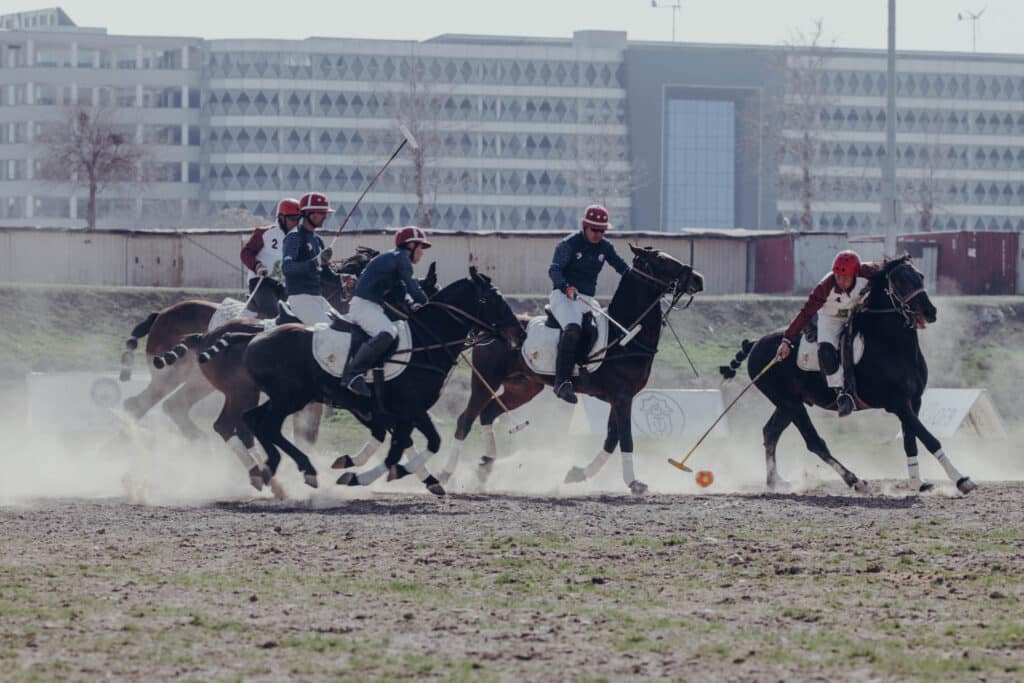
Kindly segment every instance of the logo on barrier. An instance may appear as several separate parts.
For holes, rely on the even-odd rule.
[[[633,418],[634,422],[641,422],[637,426],[644,434],[657,438],[664,438],[684,432],[686,421],[685,413],[681,405],[664,393],[647,392],[641,395],[635,404]]]

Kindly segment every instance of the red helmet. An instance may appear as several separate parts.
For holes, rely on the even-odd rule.
[[[396,247],[401,247],[410,243],[417,243],[422,244],[425,249],[432,246],[431,242],[427,239],[427,234],[423,229],[413,226],[407,226],[399,230],[395,237],[395,243]]]
[[[309,192],[301,196],[298,204],[300,213],[313,212],[320,212],[333,213],[334,211],[330,206],[329,200],[325,194],[318,192]]]
[[[856,252],[848,250],[844,250],[837,255],[833,263],[832,270],[835,275],[839,275],[856,277],[858,275],[861,263],[859,256]]]
[[[600,205],[595,204],[587,207],[582,218],[582,226],[591,228],[601,231],[606,230],[610,228],[608,212],[606,208]]]
[[[298,200],[291,198],[285,198],[280,201],[277,208],[276,216],[297,216],[301,213]]]

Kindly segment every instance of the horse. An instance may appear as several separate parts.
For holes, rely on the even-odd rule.
[[[408,316],[413,346],[405,371],[391,381],[375,385],[375,398],[358,397],[341,386],[338,379],[322,370],[312,353],[313,330],[290,323],[256,335],[227,336],[228,345],[238,341],[247,343],[242,361],[251,378],[269,399],[242,415],[246,425],[267,452],[267,475],[274,476],[280,461],[279,446],[295,461],[309,487],[317,487],[317,472],[307,456],[281,434],[282,420],[314,400],[349,410],[361,421],[378,420],[392,432],[392,442],[385,465],[392,480],[414,471],[434,495],[444,495],[443,487],[424,468],[426,461],[440,450],[441,438],[426,411],[436,402],[447,377],[473,328],[480,328],[516,347],[523,331],[509,305],[488,277],[469,267],[470,276],[447,286],[426,304]],[[427,436],[427,448],[403,467],[397,461],[410,443],[413,427]],[[348,472],[339,477],[338,484],[361,485],[360,475]]]
[[[124,400],[124,408],[135,419],[140,419],[156,404],[164,401],[162,408],[186,437],[194,439],[201,437],[201,431],[188,416],[191,407],[211,393],[212,389],[199,372],[194,361],[175,365],[174,348],[185,335],[206,332],[213,316],[221,304],[199,299],[189,299],[152,313],[132,330],[121,358],[121,382],[130,381],[135,351],[141,338],[146,337],[146,352],[159,372],[151,373],[149,385],[141,392]],[[287,298],[284,286],[274,280],[264,280],[254,291],[246,309],[249,318],[272,318],[277,315],[279,302]],[[326,298],[336,309],[346,307],[352,287],[340,281],[324,281]],[[357,274],[377,252],[367,247],[358,247],[355,254],[341,262],[341,273],[349,275],[355,267]]]
[[[929,370],[918,343],[918,331],[937,320],[937,311],[925,290],[923,276],[906,256],[884,262],[880,270],[869,278],[870,291],[863,308],[854,315],[849,326],[849,334],[862,334],[864,345],[863,357],[855,366],[845,357],[843,366],[854,375],[857,410],[881,409],[896,416],[901,424],[911,488],[927,492],[933,485],[921,481],[919,475],[917,440],[921,441],[937,459],[960,492],[966,494],[975,489],[976,484],[958,471],[945,454],[940,443],[918,418]],[[753,344],[746,340],[730,365],[719,369],[728,380],[748,355],[747,369],[759,390],[774,404],[775,410],[763,428],[767,470],[767,484],[770,490],[784,489],[787,483],[779,477],[776,467],[776,446],[783,431],[792,423],[797,427],[808,449],[835,470],[846,484],[858,492],[867,491],[867,484],[835,459],[813,425],[804,404],[835,410],[835,395],[819,371],[802,371],[797,364],[798,352],[792,353],[758,378],[762,370],[774,359],[783,334],[777,331],[762,337]]]
[[[668,254],[649,247],[642,248],[629,244],[634,257],[632,267],[621,279],[607,310],[608,316],[631,329],[639,323],[641,330],[636,337],[624,345],[618,343],[625,335],[613,332],[605,349],[597,349],[590,359],[603,356],[603,362],[598,370],[573,379],[574,390],[608,402],[611,406],[603,448],[586,468],[574,467],[566,474],[565,483],[581,482],[597,473],[619,445],[624,481],[634,495],[642,495],[648,489],[634,474],[632,456],[631,411],[634,397],[647,384],[664,321],[660,303],[663,296],[671,294],[673,298],[669,312],[684,294],[692,297],[703,289],[703,276]],[[478,372],[472,377],[471,394],[465,409],[458,418],[452,451],[439,477],[445,483],[454,471],[463,443],[479,416],[485,442],[485,453],[478,467],[478,475],[485,480],[498,454],[492,424],[497,417],[528,402],[547,385],[553,385],[553,376],[539,374],[530,369],[517,348],[497,341],[473,348],[472,361]],[[503,387],[498,401],[490,388]]]
[[[242,418],[245,412],[257,406],[259,401],[260,389],[243,365],[242,359],[248,340],[266,329],[263,323],[249,319],[236,319],[228,322],[206,333],[186,335],[171,353],[178,359],[190,349],[198,348],[206,349],[198,354],[199,370],[209,384],[224,394],[225,402],[213,425],[214,429],[231,448],[249,472],[251,485],[258,490],[269,480],[261,458],[254,455],[251,450],[255,445],[254,437]],[[293,433],[303,446],[311,447],[317,443],[323,404],[313,401],[293,417]],[[342,455],[335,464],[338,469],[362,464],[374,454],[386,437],[385,429],[367,424],[374,437],[356,456]],[[346,274],[358,276],[375,253],[373,249],[360,248],[359,259],[346,261],[341,270]],[[430,263],[427,275],[419,281],[424,292],[431,297],[438,293],[436,263]]]

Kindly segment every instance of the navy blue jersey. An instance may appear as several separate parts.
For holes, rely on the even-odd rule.
[[[559,242],[555,249],[553,259],[549,269],[549,275],[552,281],[553,289],[564,290],[567,285],[571,285],[584,295],[593,296],[596,290],[597,278],[606,261],[621,275],[629,269],[629,265],[619,256],[611,242],[604,239],[595,244],[589,242],[581,230],[568,236]]]
[[[322,239],[315,233],[301,227],[288,233],[284,239],[282,251],[282,272],[284,276],[286,288],[289,294],[301,294],[322,295],[321,278],[337,279],[326,263],[322,268],[317,265],[316,258],[324,247]]]
[[[394,305],[402,303],[407,293],[417,303],[426,303],[428,299],[417,280],[413,276],[413,266],[407,248],[397,248],[391,251],[381,253],[371,260],[360,276],[353,295],[379,304],[385,301]]]

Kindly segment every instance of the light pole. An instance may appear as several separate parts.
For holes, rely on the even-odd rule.
[[[658,0],[651,0],[651,7],[654,8],[670,9],[672,12],[672,42],[675,42],[676,34],[676,14],[681,8],[681,0],[677,0],[673,3],[667,3],[663,2],[659,4]]]
[[[888,0],[887,87],[886,128],[886,156],[883,171],[883,191],[884,203],[882,215],[885,229],[884,250],[887,257],[896,256],[896,236],[900,218],[900,207],[897,200],[895,163],[896,155],[896,125],[895,82],[896,78],[895,59],[895,0]]]
[[[976,33],[977,23],[986,10],[987,7],[976,13],[968,11],[962,12],[957,14],[958,21],[970,21],[972,28],[972,51],[976,53]]]

